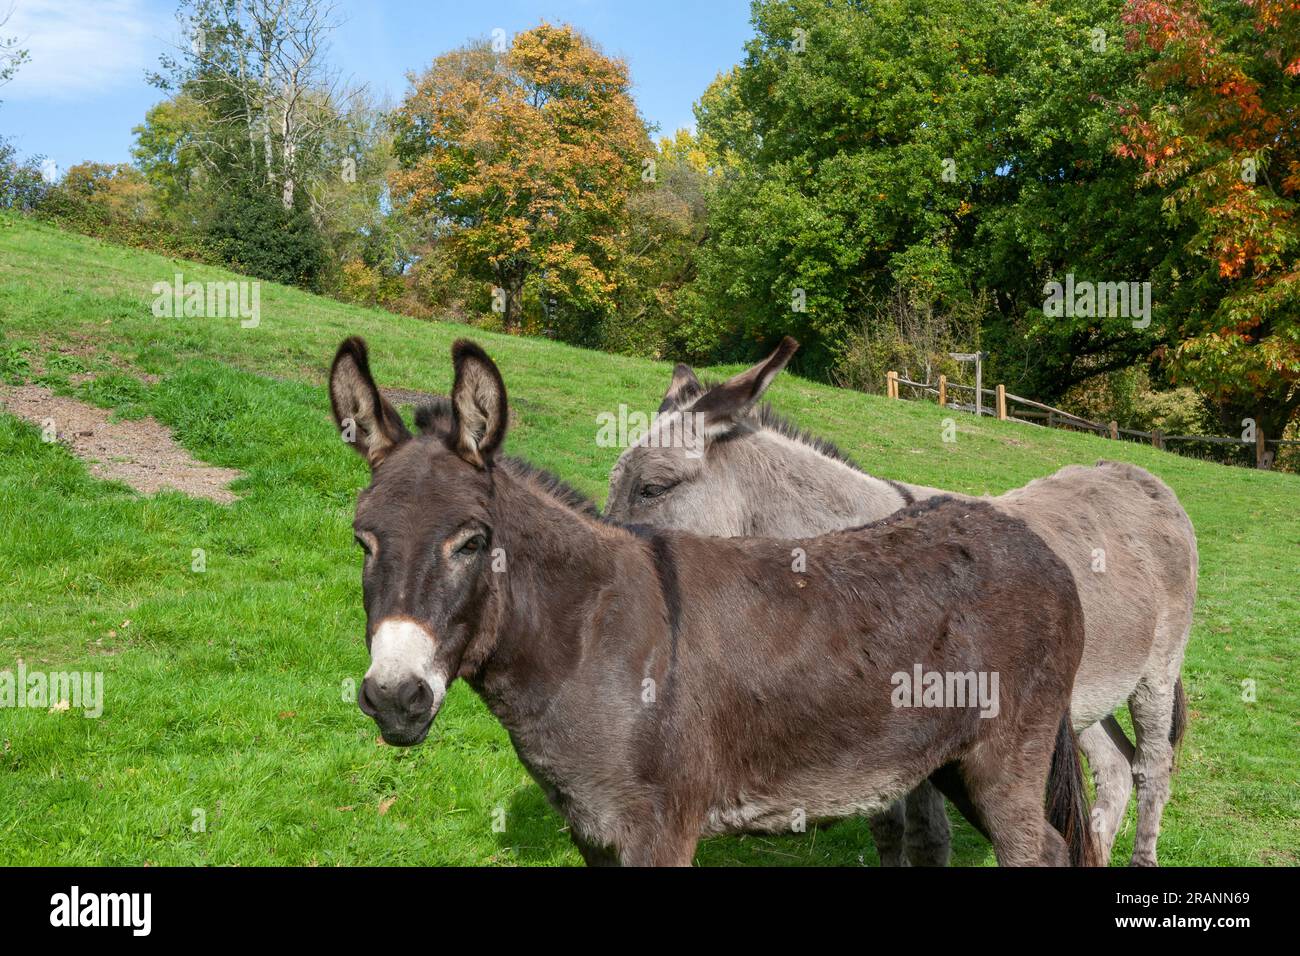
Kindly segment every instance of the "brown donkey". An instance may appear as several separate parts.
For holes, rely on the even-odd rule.
[[[1026,523],[1074,573],[1085,619],[1085,648],[1073,688],[1072,719],[1097,784],[1091,823],[1100,856],[1107,861],[1134,786],[1138,797],[1133,863],[1154,865],[1162,810],[1169,793],[1174,751],[1187,722],[1180,673],[1195,601],[1198,563],[1196,537],[1189,518],[1171,489],[1147,471],[1123,462],[1099,462],[1095,467],[1071,466],[994,498],[976,499]],[[720,385],[702,385],[687,366],[678,365],[650,433],[623,454],[611,474],[607,515],[614,520],[715,535],[813,536],[878,520],[912,504],[948,492],[879,478],[862,471],[833,445],[800,431],[758,401],[798,346],[787,338],[769,358]],[[907,858],[914,863],[943,864],[948,858],[948,825],[941,798],[924,783],[907,797],[905,823]],[[902,804],[871,820],[882,863],[901,863],[904,838]],[[689,448],[660,438],[680,432],[685,419],[704,440]],[[1136,748],[1111,714],[1127,701],[1137,735]]]
[[[690,864],[700,837],[724,832],[797,830],[801,822],[875,812],[929,776],[991,840],[1000,864],[1059,864],[1090,861],[1081,772],[1068,719],[1069,693],[1083,642],[1082,612],[1069,570],[1024,523],[983,504],[938,498],[866,527],[799,541],[711,538],[627,528],[602,521],[571,489],[501,452],[509,410],[498,368],[475,344],[460,340],[452,349],[455,377],[450,403],[422,410],[415,438],[375,388],[362,341],[349,338],[335,356],[329,391],[339,428],[372,465],[372,483],[359,497],[353,529],[365,555],[362,577],[371,662],[358,701],[392,745],[422,742],[453,679],[464,678],[505,726],[520,758],[569,827],[587,863]]]

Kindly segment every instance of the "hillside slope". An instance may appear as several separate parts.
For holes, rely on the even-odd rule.
[[[449,344],[468,331],[501,365],[518,418],[509,447],[600,499],[618,450],[596,446],[597,413],[656,408],[671,366],[395,316],[263,283],[259,327],[242,329],[238,319],[155,318],[150,309],[154,282],[238,279],[220,270],[124,249],[26,221],[0,216],[0,379],[38,382],[129,415],[148,414],[165,423],[196,458],[246,473],[234,487],[242,500],[225,506],[166,492],[150,499],[96,479],[61,446],[42,443],[36,428],[0,414],[0,666],[98,671],[106,675],[103,717],[39,708],[0,710],[0,863],[576,863],[564,832],[513,756],[504,733],[468,689],[456,687],[427,745],[405,753],[377,745],[374,728],[347,698],[365,668],[356,555],[349,528],[355,490],[365,483],[365,467],[335,437],[322,381],[336,345],[347,334],[366,336],[381,385],[439,393],[450,386]],[[1294,743],[1300,706],[1290,667],[1300,623],[1300,479],[1186,459],[1139,445],[956,414],[958,441],[944,444],[939,408],[848,392],[783,375],[769,395],[777,407],[881,475],[971,493],[997,493],[1073,462],[1120,458],[1149,468],[1177,490],[1199,534],[1202,575],[1196,621],[1185,672],[1193,717],[1160,844],[1167,864],[1296,864],[1300,849]],[[800,836],[713,840],[701,849],[700,862],[793,863],[874,861],[866,825],[854,822]],[[954,856],[958,863],[990,862],[987,845],[962,824]],[[1132,838],[1132,812],[1115,857],[1126,860]],[[192,571],[193,549],[204,549],[206,570]]]

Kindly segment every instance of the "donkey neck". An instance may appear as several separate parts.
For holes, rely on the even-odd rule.
[[[629,567],[640,559],[641,545],[632,533],[574,510],[543,487],[532,477],[502,469],[495,478],[493,552],[505,563],[496,576],[480,630],[469,649],[462,673],[512,734],[544,712],[564,682],[581,662],[601,595],[628,585]]]
[[[756,485],[751,500],[758,502],[781,502],[779,507],[753,517],[756,533],[772,536],[805,537],[879,520],[905,506],[913,496],[909,486],[876,478],[800,440],[765,426],[754,433],[753,458],[746,470]]]

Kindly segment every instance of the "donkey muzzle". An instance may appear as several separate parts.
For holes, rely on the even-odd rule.
[[[370,677],[364,679],[358,693],[358,705],[361,711],[376,721],[386,742],[394,745],[407,746],[421,742],[427,734],[436,712],[436,696],[432,687],[420,677],[410,676],[391,690]]]
[[[382,621],[371,640],[372,662],[358,693],[358,707],[377,723],[386,742],[401,746],[410,746],[424,739],[445,695],[446,679],[438,670],[435,659],[436,642],[428,629],[413,620],[400,618]]]

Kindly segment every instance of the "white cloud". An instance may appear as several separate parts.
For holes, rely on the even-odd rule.
[[[6,100],[82,99],[126,85],[143,83],[144,71],[156,62],[157,41],[152,38],[166,30],[168,17],[147,9],[144,0],[0,0],[0,16],[12,6],[12,16],[0,29],[0,36],[17,37],[19,47],[29,51],[30,57],[2,92]]]

